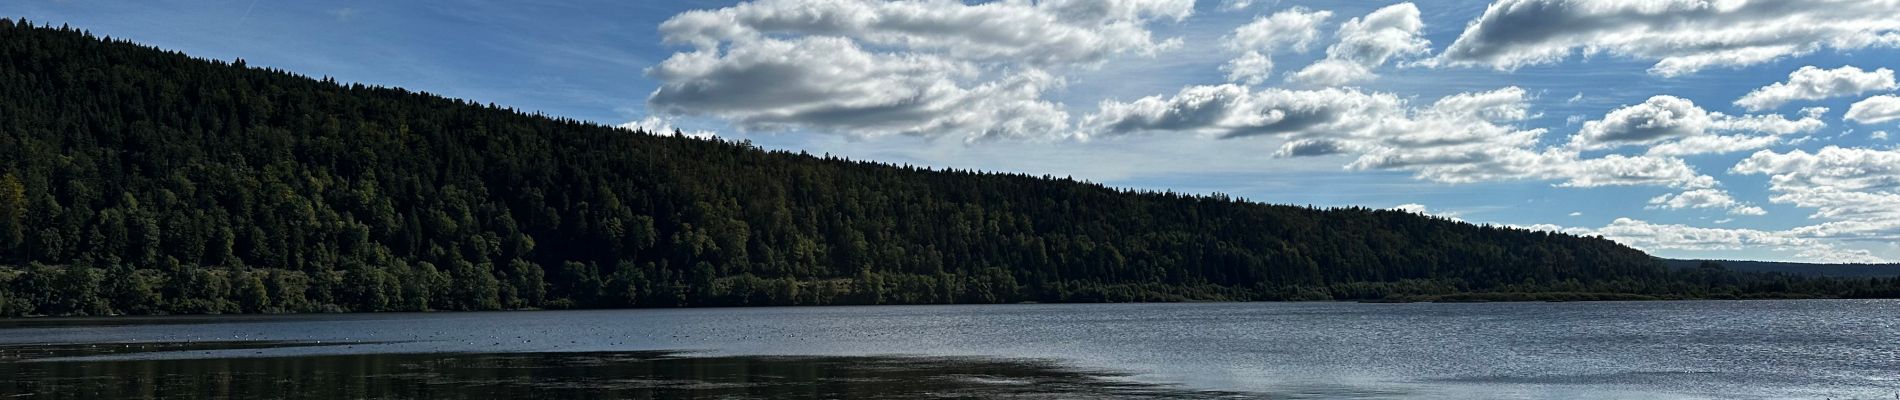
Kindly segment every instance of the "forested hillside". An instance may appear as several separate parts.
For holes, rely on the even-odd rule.
[[[1128,191],[1066,179],[891,165],[755,148],[749,144],[654,135],[397,89],[345,84],[168,52],[72,30],[0,21],[0,315],[523,309],[528,308],[1068,301],[1379,299],[1471,293],[1606,293],[1674,297],[1771,295],[1874,296],[1895,282],[1822,280],[1695,269],[1674,271],[1642,252],[1601,239],[1468,224],[1393,211],[1264,205],[1226,197]]]

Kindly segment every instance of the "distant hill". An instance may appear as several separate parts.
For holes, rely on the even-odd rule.
[[[1704,262],[1714,262],[1731,271],[1766,273],[1781,273],[1807,276],[1864,278],[1871,277],[1900,277],[1900,264],[1829,264],[1726,260],[1697,260],[1665,259],[1664,264],[1677,269],[1696,268]]]
[[[1057,177],[923,168],[762,149],[743,143],[649,134],[410,91],[320,80],[233,62],[205,60],[63,28],[0,20],[0,315],[521,309],[525,308],[1223,300],[1429,299],[1457,293],[1460,299],[1609,299],[1613,298],[1878,295],[1889,283],[1865,281],[1848,284],[1708,271],[1672,271],[1647,254],[1605,239],[1458,222],[1390,210],[1269,205],[1229,197],[1127,190]]]

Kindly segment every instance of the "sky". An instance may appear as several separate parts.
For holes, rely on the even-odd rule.
[[[0,4],[0,13],[192,54],[350,82],[399,87],[603,124],[748,141],[761,146],[904,164],[1065,176],[1121,187],[1233,196],[1266,203],[1392,208],[1479,223],[1602,236],[1664,257],[1824,262],[1900,262],[1900,147],[1900,96],[1893,69],[1900,66],[1900,2],[1889,0],[1771,1],[1721,0],[1530,0],[1399,2],[1258,0],[897,1],[839,0],[502,2],[498,1],[128,1],[28,1]]]

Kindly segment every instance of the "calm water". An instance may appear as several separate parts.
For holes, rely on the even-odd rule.
[[[1900,395],[1900,301],[1704,301],[1676,302],[1445,304],[1264,303],[835,307],[467,313],[12,320],[0,323],[0,393],[28,398],[303,398],[1004,397],[1049,398],[1150,397],[1193,398],[1720,398],[1832,398],[1893,399]]]

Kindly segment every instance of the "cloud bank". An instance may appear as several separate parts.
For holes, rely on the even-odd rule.
[[[656,117],[709,117],[726,121],[742,131],[839,133],[854,139],[900,136],[959,139],[965,142],[1034,141],[1058,144],[1102,141],[1215,140],[1260,147],[1260,159],[1314,157],[1354,171],[1402,171],[1421,181],[1449,184],[1528,181],[1566,188],[1635,187],[1655,190],[1631,201],[1652,212],[1723,213],[1726,221],[1769,213],[1689,162],[1704,163],[1708,155],[1756,152],[1725,172],[1768,177],[1773,204],[1812,211],[1817,224],[1780,231],[1706,228],[1622,218],[1602,228],[1543,228],[1607,237],[1649,250],[1773,249],[1824,260],[1876,260],[1872,253],[1844,247],[1845,241],[1900,239],[1900,202],[1895,201],[1892,151],[1832,146],[1816,151],[1789,149],[1849,135],[1821,135],[1829,108],[1801,103],[1870,95],[1848,107],[1842,121],[1868,126],[1900,121],[1900,97],[1877,93],[1900,88],[1891,69],[1881,65],[1804,66],[1729,101],[1737,110],[1715,110],[1682,92],[1641,93],[1645,100],[1613,106],[1598,105],[1579,92],[1558,109],[1568,114],[1563,125],[1551,124],[1532,104],[1550,104],[1539,87],[1461,88],[1433,99],[1387,89],[1409,82],[1378,82],[1382,68],[1480,67],[1500,71],[1599,57],[1644,61],[1657,79],[1677,78],[1715,68],[1740,68],[1818,52],[1900,48],[1900,2],[1885,0],[1782,2],[1727,0],[1498,0],[1440,51],[1425,36],[1426,14],[1412,2],[1395,3],[1333,25],[1334,11],[1250,1],[1225,1],[1219,10],[1262,10],[1217,38],[1217,76],[1133,99],[1089,98],[1095,109],[1075,112],[1050,97],[1061,96],[1077,72],[1160,55],[1186,47],[1185,41],[1156,34],[1154,28],[1193,17],[1193,0],[1005,0],[973,4],[955,0],[758,0],[718,9],[683,12],[659,26],[665,42],[683,48],[644,72],[660,85],[645,100]],[[1284,73],[1275,61],[1324,45],[1323,57]],[[665,119],[651,119],[628,126],[663,126]],[[1887,130],[1873,130],[1868,138],[1885,138]],[[1602,107],[1576,115],[1576,107]]]
[[[1490,5],[1432,64],[1447,66],[1481,66],[1504,70],[1555,63],[1580,53],[1586,56],[1602,53],[1634,59],[1656,61],[1648,72],[1665,77],[1688,75],[1708,68],[1748,66],[1825,49],[1846,50],[1900,45],[1900,3],[1886,0],[1773,1],[1717,0],[1501,0]]]
[[[661,84],[647,99],[649,110],[668,115],[704,115],[726,119],[741,129],[759,131],[804,129],[862,136],[911,135],[931,137],[962,136],[965,140],[1050,138],[1067,132],[1070,115],[1060,106],[1043,98],[1046,92],[1066,84],[1055,70],[1095,65],[1120,56],[1147,56],[1181,45],[1179,40],[1156,39],[1146,26],[1154,21],[1178,21],[1191,15],[1193,0],[1090,0],[1010,1],[970,4],[954,1],[762,0],[714,10],[690,11],[674,16],[659,26],[665,42],[693,46],[691,51],[676,53],[645,73]]]

